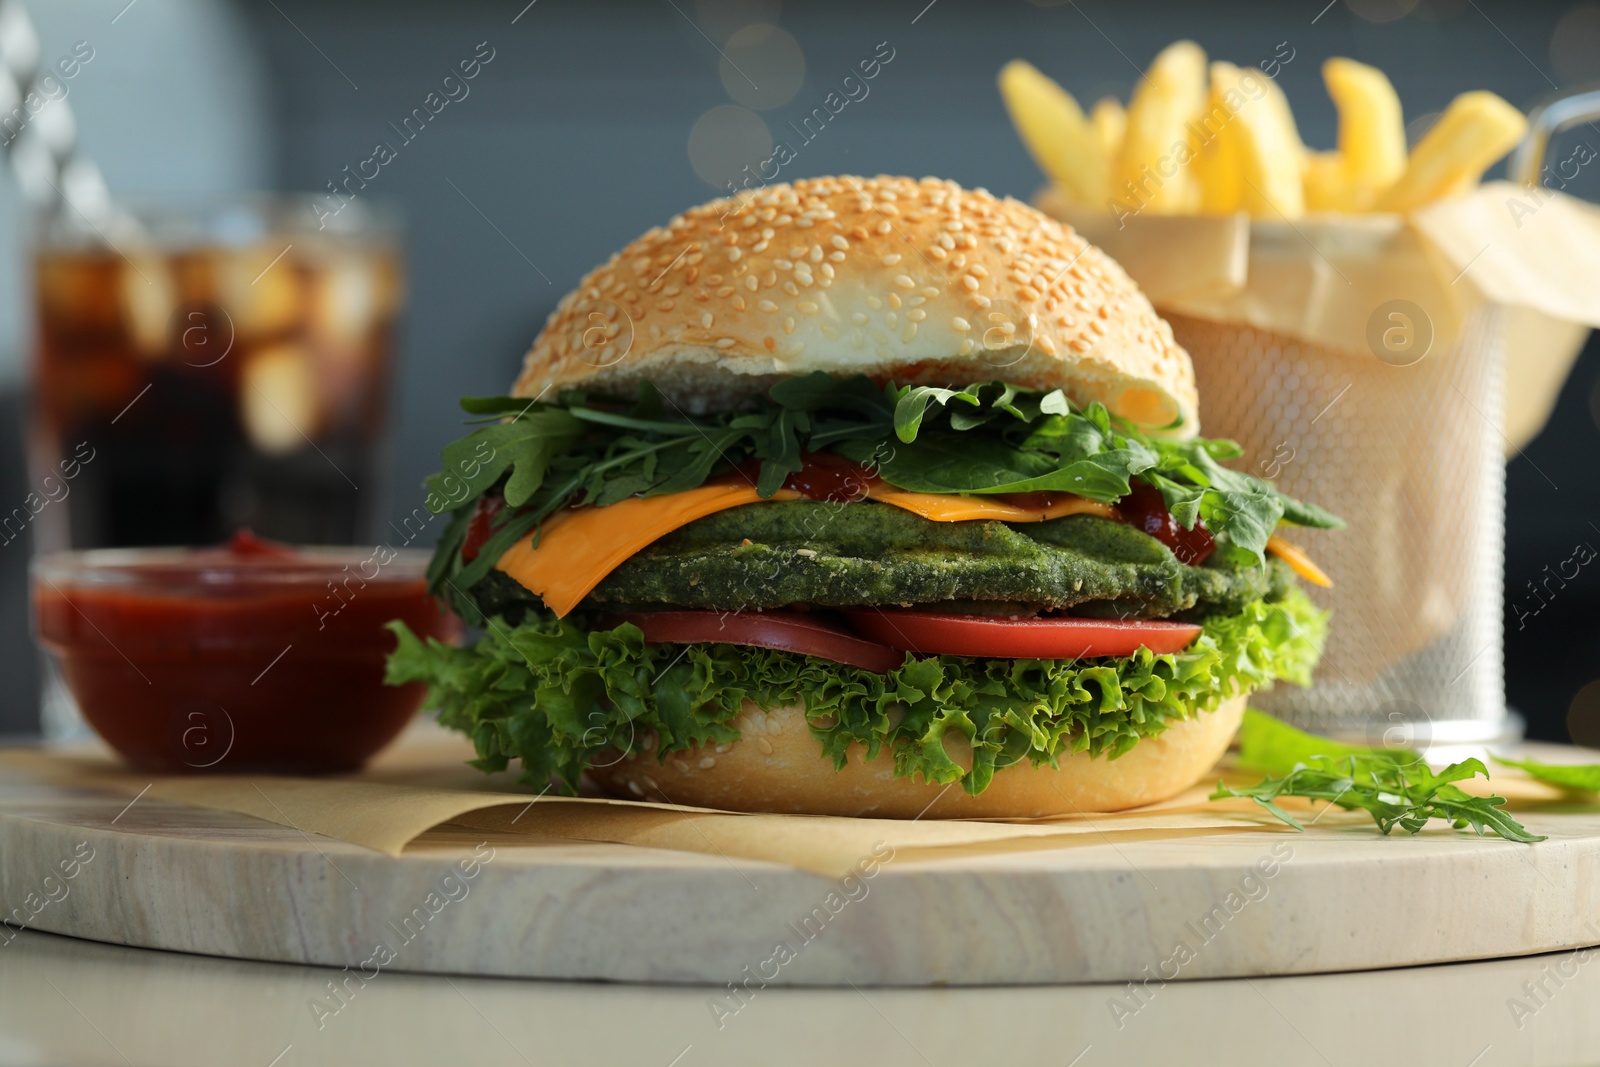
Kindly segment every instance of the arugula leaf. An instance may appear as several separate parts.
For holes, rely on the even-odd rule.
[[[1457,828],[1470,827],[1481,835],[1489,830],[1509,840],[1527,843],[1545,839],[1531,834],[1503,810],[1504,797],[1474,797],[1452,783],[1480,775],[1489,778],[1486,767],[1475,758],[1452,764],[1436,775],[1412,750],[1355,747],[1305,732],[1254,708],[1248,708],[1240,728],[1238,766],[1276,776],[1250,787],[1236,790],[1220,783],[1210,799],[1248,796],[1285,823],[1303,830],[1299,822],[1273,802],[1282,795],[1324,800],[1347,810],[1367,810],[1385,835],[1396,826],[1417,834],[1430,819],[1445,819]]]
[[[1181,526],[1204,520],[1218,544],[1219,559],[1237,566],[1262,565],[1267,541],[1280,521],[1325,527],[1341,524],[1324,510],[1283,496],[1273,485],[1219,463],[1240,454],[1235,442],[1149,437],[1095,403],[1078,411],[1060,390],[1038,392],[997,381],[956,388],[880,386],[863,376],[841,379],[821,373],[783,380],[739,410],[691,418],[644,382],[631,402],[571,389],[548,401],[509,397],[468,398],[462,408],[484,423],[442,451],[443,470],[427,479],[429,510],[460,514],[498,486],[508,506],[494,516],[486,561],[459,559],[466,528],[453,525],[430,577],[430,588],[472,617],[462,597],[491,567],[493,557],[563,506],[611,504],[629,497],[683,492],[732,469],[748,472],[761,496],[771,496],[812,452],[833,451],[866,465],[897,488],[923,492],[984,494],[1066,490],[1109,504],[1127,496],[1136,477],[1157,486]]]
[[[1534,779],[1574,792],[1585,793],[1600,793],[1600,764],[1552,764],[1531,760],[1514,760],[1492,755],[1493,760],[1500,764],[1521,769]]]
[[[810,728],[836,766],[858,745],[870,760],[882,752],[893,758],[895,776],[962,785],[971,795],[984,791],[996,771],[1021,760],[1045,766],[1074,751],[1113,759],[1177,722],[1215,709],[1229,693],[1286,680],[1304,684],[1319,654],[1326,617],[1298,590],[1281,602],[1253,602],[1234,614],[1210,617],[1196,642],[1181,653],[1157,655],[1143,649],[1133,655],[1092,661],[974,659],[950,656],[912,657],[886,676],[784,651],[721,644],[647,645],[634,625],[590,633],[569,618],[532,617],[514,628],[495,618],[477,644],[463,649],[417,638],[399,622],[389,624],[400,642],[387,664],[388,683],[424,682],[442,723],[473,738],[481,769],[496,771],[518,758],[527,784],[543,788],[554,776],[568,792],[575,790],[582,770],[606,747],[628,750],[654,732],[658,759],[696,744],[729,742],[740,736],[731,725],[746,699],[768,708],[803,702]],[[966,770],[945,752],[944,737],[958,734],[972,746],[973,766]]]
[[[932,404],[947,406],[954,399],[975,407],[981,407],[982,400],[974,389],[961,390],[924,386],[907,388],[899,397],[894,408],[894,424],[896,435],[902,442],[909,443],[915,440],[924,418]]]
[[[1531,844],[1546,838],[1531,833],[1504,810],[1504,796],[1476,797],[1452,783],[1489,773],[1480,760],[1469,759],[1450,765],[1435,775],[1423,760],[1400,761],[1386,754],[1381,756],[1348,755],[1341,758],[1315,755],[1281,777],[1269,777],[1254,786],[1236,789],[1219,782],[1211,800],[1246,796],[1298,831],[1305,827],[1273,802],[1282,795],[1319,799],[1347,810],[1367,810],[1383,833],[1388,834],[1397,826],[1415,835],[1432,819],[1446,820],[1456,829],[1471,828],[1481,836],[1491,832],[1507,840]]]

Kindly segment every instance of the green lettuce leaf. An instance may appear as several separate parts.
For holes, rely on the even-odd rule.
[[[1303,731],[1269,714],[1254,708],[1247,708],[1237,739],[1238,751],[1235,762],[1241,769],[1257,771],[1266,774],[1287,774],[1298,765],[1319,757],[1387,757],[1406,762],[1417,757],[1408,750],[1390,750],[1349,745]]]
[[[747,699],[764,709],[800,703],[825,756],[841,768],[852,744],[893,760],[895,776],[960,784],[971,795],[984,791],[996,770],[1022,760],[1053,765],[1063,755],[1080,751],[1113,759],[1174,723],[1216,709],[1229,695],[1284,680],[1307,685],[1325,635],[1326,617],[1297,589],[1279,602],[1253,602],[1236,613],[1209,617],[1193,646],[1177,654],[1138,653],[1088,661],[975,659],[951,656],[909,657],[902,667],[883,675],[788,652],[723,644],[647,645],[631,623],[606,631],[587,631],[570,621],[544,617],[512,627],[494,618],[477,644],[461,649],[419,639],[399,622],[389,624],[400,641],[386,668],[388,683],[424,682],[442,724],[471,736],[483,771],[498,771],[519,759],[525,783],[542,788],[554,778],[565,791],[576,791],[580,773],[604,751],[642,751],[648,737],[658,760],[692,746],[737,740],[733,721]],[[970,742],[974,765],[965,769],[949,757],[942,740],[953,730]]]
[[[1522,770],[1534,779],[1574,792],[1585,793],[1600,793],[1600,764],[1552,764],[1531,760],[1514,760],[1492,755],[1495,762]]]

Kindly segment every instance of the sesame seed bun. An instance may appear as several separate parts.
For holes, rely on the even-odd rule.
[[[837,772],[807,727],[803,709],[793,705],[764,712],[748,701],[734,722],[742,739],[729,745],[691,749],[659,760],[653,751],[633,751],[608,766],[588,771],[594,781],[616,795],[728,810],[861,817],[908,818],[1025,818],[1123,810],[1168,799],[1204,779],[1224,753],[1243,717],[1247,694],[1226,701],[1218,709],[1175,724],[1160,735],[1139,741],[1130,751],[1114,760],[1078,754],[1062,757],[1055,768],[1024,763],[998,770],[984,792],[972,797],[960,789],[893,776],[893,756],[883,751],[869,763],[858,746],[843,769]]]
[[[563,298],[529,352],[514,392],[528,397],[571,384],[623,387],[647,378],[687,411],[706,411],[763,390],[780,378],[820,371],[921,384],[957,384],[1001,378],[1031,388],[1061,388],[1079,405],[1094,401],[1146,428],[1181,423],[1182,434],[1198,428],[1196,390],[1189,356],[1121,267],[1067,226],[1020,202],[936,179],[817,177],[695,207],[626,246]]]

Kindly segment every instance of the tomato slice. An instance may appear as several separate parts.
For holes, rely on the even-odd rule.
[[[772,648],[827,659],[883,674],[901,666],[906,658],[902,651],[862,638],[839,627],[798,612],[784,611],[738,612],[692,611],[664,611],[615,615],[608,621],[632,623],[640,628],[647,643],[690,643],[715,642]]]
[[[865,637],[908,652],[998,658],[1067,659],[1129,655],[1142,646],[1160,654],[1181,651],[1200,634],[1200,625],[1159,620],[1106,620],[1083,618],[1034,618],[1014,620],[1001,617],[960,615],[900,610],[856,609],[843,613],[854,629]]]

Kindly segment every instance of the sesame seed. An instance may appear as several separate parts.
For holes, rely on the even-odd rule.
[[[901,261],[902,257],[899,253],[889,253],[882,257],[881,262],[886,266],[892,266],[897,264]]]
[[[715,343],[715,347],[722,349],[727,349],[732,347],[737,343],[734,338],[725,337],[718,339]]]
[[[757,304],[757,309],[767,314],[775,313],[778,309],[777,305],[770,300],[762,299]]]
[[[966,319],[960,316],[953,316],[951,323],[953,328],[959,332],[968,332],[971,328],[970,322]]]
[[[736,247],[728,249],[728,259],[732,262],[737,262],[742,256],[742,250]]]
[[[796,321],[792,316],[784,317],[782,325],[785,334],[792,334],[796,327]]]
[[[712,326],[714,319],[712,314],[708,311],[702,314],[700,322],[702,327],[708,329]]]
[[[753,273],[744,279],[745,288],[754,293],[759,289],[759,280]]]
[[[919,322],[925,320],[927,313],[925,309],[917,308],[909,310],[906,314],[906,318],[912,322]]]
[[[818,313],[820,307],[816,303],[809,301],[802,301],[797,305],[797,309],[804,314],[809,315],[814,315]]]
[[[963,276],[962,281],[963,286],[970,291],[976,292],[980,287],[980,283],[978,279],[969,273],[968,275]]]
[[[1018,289],[1018,297],[1023,300],[1030,301],[1037,301],[1040,297],[1040,293],[1035,289],[1030,286],[1023,286]]]
[[[864,312],[852,312],[851,321],[858,325],[865,325],[870,321],[870,317]]]
[[[833,247],[842,251],[849,249],[849,243],[847,239],[841,235],[836,234],[831,237],[830,242]]]
[[[894,283],[898,286],[905,289],[914,289],[916,284],[914,280],[908,275],[904,274],[900,274],[894,279]]]

